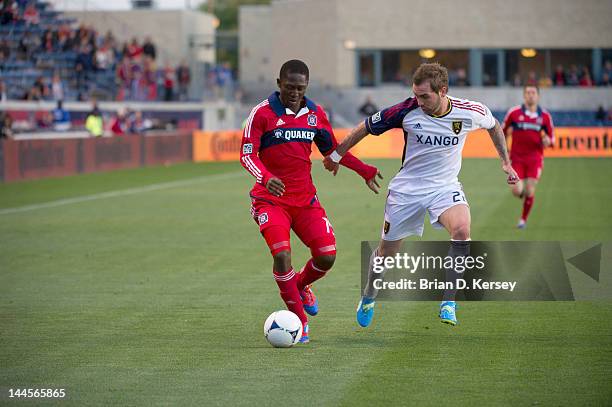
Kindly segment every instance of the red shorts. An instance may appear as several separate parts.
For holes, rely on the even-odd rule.
[[[541,175],[543,167],[543,158],[539,157],[529,158],[519,158],[512,158],[512,166],[518,174],[519,179],[523,180],[527,178],[530,178],[538,180]]]
[[[273,255],[285,250],[290,250],[290,230],[292,229],[304,244],[309,247],[313,256],[336,254],[336,242],[332,226],[328,219],[325,211],[315,196],[310,205],[303,207],[294,207],[277,204],[258,199],[252,199],[251,213],[267,243]]]

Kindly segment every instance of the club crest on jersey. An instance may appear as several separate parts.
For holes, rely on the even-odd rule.
[[[260,226],[268,222],[268,217],[267,213],[263,213],[258,216],[258,222]]]
[[[452,128],[453,132],[457,135],[461,132],[462,128],[462,121],[452,121]]]
[[[278,129],[274,131],[274,137],[277,138],[282,138],[283,136],[283,130],[279,129]]]
[[[378,122],[381,121],[381,111],[375,113],[372,117],[371,121],[373,124]]]
[[[317,126],[317,118],[315,114],[309,114],[307,118],[307,122],[309,126],[313,126],[313,127]]]
[[[385,234],[387,234],[389,232],[391,224],[387,221],[384,222],[384,227],[383,229]]]

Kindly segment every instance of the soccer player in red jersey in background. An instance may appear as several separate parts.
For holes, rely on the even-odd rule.
[[[521,229],[526,227],[527,220],[534,201],[536,186],[541,175],[543,167],[544,148],[551,146],[554,142],[553,123],[550,113],[538,106],[539,98],[539,88],[528,84],[523,90],[524,104],[511,108],[507,113],[502,127],[507,137],[511,137],[512,141],[510,157],[514,168],[519,176],[520,181],[512,186],[513,195],[523,200],[523,208],[521,217],[517,226]]]
[[[247,120],[243,135],[241,151],[241,164],[257,180],[250,193],[252,204],[251,212],[273,256],[273,274],[287,308],[299,317],[303,325],[302,343],[309,342],[308,320],[305,312],[315,316],[318,311],[318,302],[310,287],[312,283],[324,276],[335,263],[336,243],[332,226],[318,199],[312,180],[310,155],[313,141],[324,156],[335,150],[337,143],[326,114],[322,108],[304,96],[309,81],[309,69],[303,61],[291,60],[282,65],[277,83],[279,90],[253,108]],[[382,178],[376,167],[367,165],[351,155],[345,155],[340,163],[356,172],[365,179],[367,186],[377,194],[379,186],[376,177]],[[291,260],[290,232],[291,228],[310,250],[312,256],[299,273],[294,273]]]

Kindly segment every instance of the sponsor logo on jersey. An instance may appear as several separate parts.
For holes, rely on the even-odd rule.
[[[372,116],[371,121],[373,124],[378,122],[381,121],[381,111],[379,111]]]
[[[243,154],[251,154],[253,151],[253,147],[252,143],[247,143],[243,145]]]
[[[437,145],[444,146],[457,145],[459,141],[459,138],[455,136],[428,136],[417,134],[415,136],[418,143],[437,146]]]
[[[422,129],[422,127],[420,123],[417,123],[411,128],[416,129]]]
[[[307,130],[277,129],[274,132],[274,137],[278,139],[282,138],[288,141],[295,140],[306,140],[310,141],[314,140],[316,132]]]
[[[267,213],[263,213],[258,216],[258,222],[260,226],[268,222],[268,217]]]
[[[315,114],[309,114],[307,118],[307,122],[309,126],[313,126],[313,127],[317,125],[317,118]]]
[[[452,121],[452,128],[453,132],[457,135],[461,132],[462,128],[462,121]]]
[[[281,119],[283,118],[279,118],[276,124],[276,126],[280,126],[285,124],[285,122]]]

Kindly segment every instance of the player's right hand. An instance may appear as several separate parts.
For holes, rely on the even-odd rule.
[[[382,174],[377,169],[376,175],[370,179],[366,180],[366,184],[373,192],[377,194],[379,193],[380,185],[377,180],[377,177],[382,180],[383,178]]]
[[[339,168],[339,163],[334,162],[330,157],[331,156],[325,156],[323,160],[323,164],[325,168],[326,169],[331,172],[333,172],[334,177],[337,173]]]
[[[276,177],[272,177],[267,181],[266,185],[266,189],[273,195],[279,197],[283,195],[285,191],[285,187],[283,183],[283,181]]]
[[[507,182],[507,183],[512,185],[517,183],[519,181],[519,177],[518,175],[510,163],[502,163],[502,170],[508,175]]]

